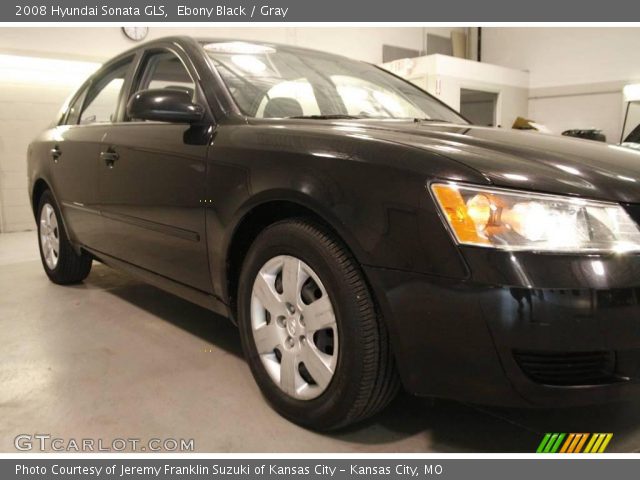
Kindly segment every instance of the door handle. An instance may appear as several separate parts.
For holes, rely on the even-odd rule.
[[[62,154],[62,153],[59,147],[57,146],[56,146],[50,150],[50,153],[52,158],[55,163],[57,163]]]
[[[100,153],[100,157],[105,163],[109,168],[113,168],[115,162],[119,159],[119,155],[116,151],[111,148],[109,148],[109,149]]]

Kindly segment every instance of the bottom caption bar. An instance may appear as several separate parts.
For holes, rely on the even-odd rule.
[[[59,459],[52,457],[41,459],[0,459],[0,479],[11,479],[120,479],[125,478],[148,479],[202,479],[218,477],[245,479],[299,479],[303,477],[328,478],[336,480],[366,478],[450,478],[454,479],[477,478],[536,480],[550,476],[570,475],[579,476],[581,480],[602,479],[605,474],[609,480],[616,478],[631,478],[640,466],[640,459],[634,458],[619,460],[603,457],[598,458],[588,457],[551,456],[519,459],[490,457],[475,459],[454,458],[396,459],[288,459],[277,460],[255,459],[101,459],[97,458]]]

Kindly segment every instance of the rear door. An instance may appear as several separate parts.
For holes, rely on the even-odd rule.
[[[52,132],[49,152],[52,165],[52,178],[53,188],[64,217],[67,228],[71,237],[75,242],[92,247],[97,247],[100,243],[100,233],[102,221],[97,203],[99,157],[100,147],[108,126],[114,121],[118,113],[119,103],[135,57],[131,56],[116,62],[98,74],[75,96],[62,122]]]
[[[104,220],[104,227],[101,236],[105,253],[153,272],[206,292],[212,292],[208,261],[205,230],[205,207],[206,157],[214,126],[210,123],[194,126],[186,124],[132,120],[123,115],[120,123],[111,126],[102,140],[101,151],[102,158],[98,170],[98,197]],[[170,48],[155,48],[145,52],[140,60],[130,93],[149,88],[181,89],[189,92],[194,100],[205,105],[193,68],[186,57]]]

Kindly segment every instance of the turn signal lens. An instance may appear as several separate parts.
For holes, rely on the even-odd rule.
[[[432,188],[437,200],[457,238],[460,243],[466,243],[479,244],[490,243],[478,235],[476,223],[469,210],[459,190],[448,185],[440,184],[434,184]],[[478,210],[482,209],[472,205],[472,211],[474,216],[479,220],[482,214]]]
[[[525,250],[567,252],[617,252],[640,251],[640,229],[623,208],[615,203],[579,199],[561,196],[492,188],[476,187],[451,183],[431,184],[432,192],[457,242],[463,244],[510,250]]]

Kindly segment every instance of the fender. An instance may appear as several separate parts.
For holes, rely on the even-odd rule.
[[[348,226],[326,205],[330,204],[299,191],[280,188],[276,188],[269,190],[263,191],[247,199],[236,211],[225,227],[223,231],[213,232],[209,229],[211,214],[207,216],[207,229],[209,237],[210,259],[213,282],[216,294],[227,301],[229,297],[227,271],[226,265],[231,253],[232,244],[237,238],[239,226],[245,222],[252,213],[271,204],[274,205],[278,203],[296,206],[302,211],[308,212],[331,228],[349,247],[356,258],[360,263],[367,263],[369,256]],[[216,242],[219,248],[215,248]]]

